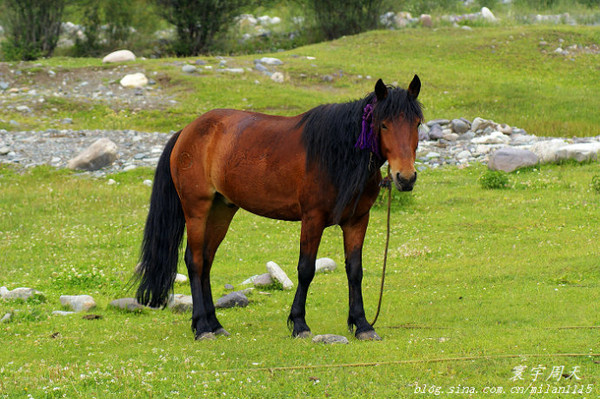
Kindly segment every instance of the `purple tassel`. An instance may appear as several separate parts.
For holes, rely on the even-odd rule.
[[[362,123],[362,129],[360,134],[355,145],[355,148],[362,149],[366,149],[370,151],[380,158],[380,153],[378,139],[373,130],[373,114],[374,104],[367,104],[363,110]]]

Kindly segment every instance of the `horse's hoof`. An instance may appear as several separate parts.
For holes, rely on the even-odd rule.
[[[205,332],[200,334],[195,337],[195,340],[199,341],[210,340],[214,340],[216,339],[216,335],[212,332]]]
[[[302,339],[307,339],[312,337],[312,334],[310,330],[307,330],[300,332],[297,334],[296,334],[295,338]]]
[[[356,337],[358,340],[367,341],[379,341],[383,339],[373,330],[371,330],[369,331],[362,332],[357,334]]]
[[[230,336],[230,333],[222,327],[214,331],[214,335],[218,336],[222,335],[223,336]]]

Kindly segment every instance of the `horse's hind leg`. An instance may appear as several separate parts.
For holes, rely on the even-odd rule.
[[[188,242],[185,259],[189,274],[193,303],[192,328],[195,332],[196,339],[205,339],[214,337],[214,334],[228,334],[217,320],[213,301],[210,283],[210,271],[217,248],[224,238],[233,217],[238,208],[226,206],[221,197],[217,195],[212,200],[202,201],[194,206],[186,215]]]
[[[185,256],[185,260],[188,271],[193,302],[192,323],[192,329],[195,333],[196,339],[204,339],[214,337],[213,332],[208,320],[208,316],[205,301],[205,295],[203,291],[202,276],[204,272],[204,245],[207,221],[212,203],[212,198],[205,198],[195,203],[193,207],[188,207],[184,206],[184,211],[186,219],[187,237],[187,246]]]
[[[239,208],[234,205],[225,204],[223,197],[217,194],[213,202],[207,221],[204,245],[203,261],[204,265],[201,277],[201,283],[204,302],[209,328],[215,335],[230,335],[221,325],[216,316],[215,309],[212,296],[210,280],[210,272],[217,249],[227,233],[231,220]]]

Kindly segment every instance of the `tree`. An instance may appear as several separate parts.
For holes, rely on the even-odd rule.
[[[318,28],[327,40],[331,40],[342,36],[360,33],[377,27],[382,6],[383,0],[304,0],[309,9],[313,12]]]
[[[227,29],[229,23],[233,22],[235,17],[239,15],[242,7],[249,4],[251,0],[156,0],[162,15],[167,21],[176,27],[177,38],[173,45],[173,49],[178,56],[187,56],[196,55],[207,52],[215,36],[219,33]]]
[[[5,0],[1,3],[0,12],[2,22],[6,30],[7,41],[2,43],[2,51],[5,58],[13,60],[33,60],[42,56],[46,57],[51,56],[57,44],[61,26],[61,20],[65,5],[65,0]]]

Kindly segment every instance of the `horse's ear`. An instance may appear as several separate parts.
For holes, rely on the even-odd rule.
[[[386,86],[382,80],[383,79],[379,79],[376,83],[375,88],[375,93],[378,101],[382,101],[383,100],[387,97],[388,93],[387,87]]]
[[[418,96],[420,91],[421,86],[421,82],[418,76],[419,75],[415,75],[409,86],[408,91],[408,92],[415,100]]]

